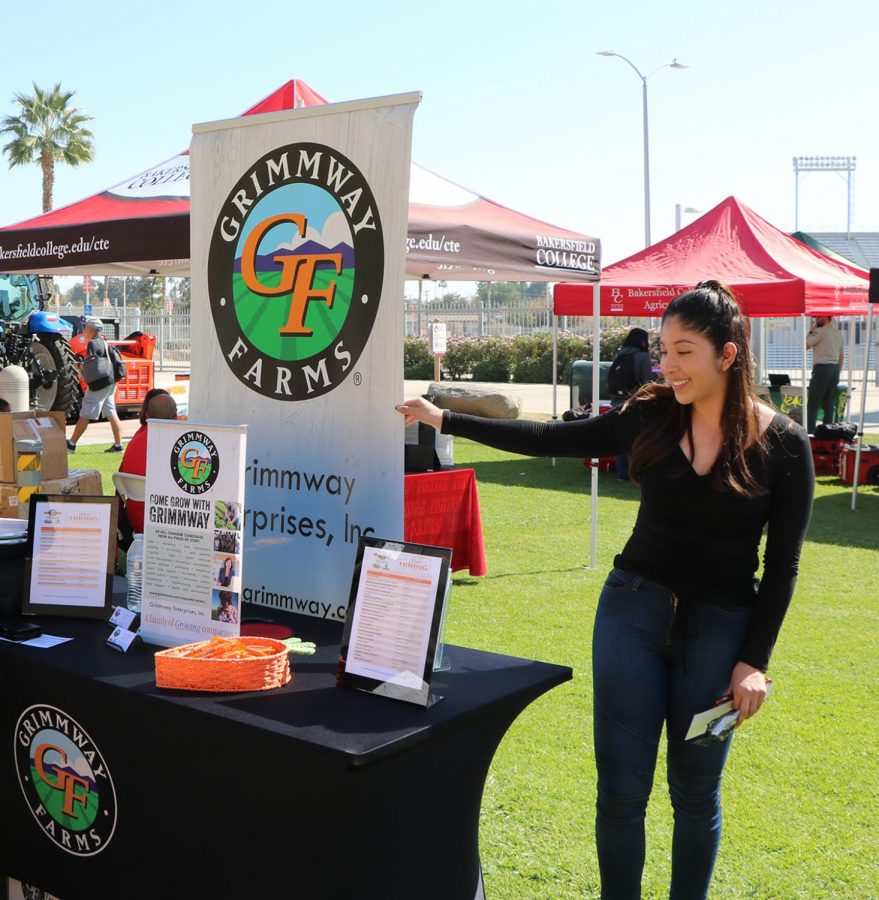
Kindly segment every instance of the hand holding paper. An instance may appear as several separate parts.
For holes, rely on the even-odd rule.
[[[734,728],[744,720],[741,716],[741,712],[733,708],[733,697],[723,697],[719,703],[709,709],[694,715],[684,740],[705,744],[725,740]],[[773,686],[773,681],[764,678],[766,687],[766,696],[771,693]]]

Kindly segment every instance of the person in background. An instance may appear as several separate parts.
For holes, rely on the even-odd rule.
[[[72,435],[67,441],[68,452],[75,452],[78,441],[86,430],[90,422],[99,420],[102,414],[110,423],[114,444],[104,452],[122,452],[120,420],[117,415],[115,404],[115,382],[96,390],[88,387],[83,397],[80,414]],[[103,334],[103,324],[100,318],[91,316],[85,319],[84,328],[84,335],[87,342],[87,357],[109,357],[108,346]]]
[[[620,408],[640,386],[653,380],[652,364],[649,354],[649,336],[646,330],[637,327],[630,330],[614,359],[608,374],[608,389],[612,407]],[[616,467],[617,479],[621,481],[629,481],[629,460],[627,454],[616,455]]]
[[[766,670],[794,590],[800,553],[813,504],[814,473],[810,441],[802,428],[758,400],[753,379],[746,324],[732,293],[716,281],[707,281],[674,299],[663,314],[660,340],[662,384],[645,384],[621,407],[594,418],[567,423],[488,419],[440,410],[422,398],[397,405],[406,423],[415,421],[507,451],[529,455],[582,458],[629,452],[633,477],[641,486],[641,501],[632,534],[617,557],[598,600],[592,640],[593,729],[597,775],[596,843],[603,898],[640,898],[645,852],[645,819],[663,729],[667,740],[666,773],[674,813],[670,898],[706,898],[721,835],[721,779],[731,741],[729,737],[701,746],[685,739],[692,718],[729,694],[740,724],[759,711],[767,694]],[[756,579],[763,526],[767,528],[762,577]],[[751,853],[761,844],[761,828],[751,828]],[[552,586],[547,584],[545,602],[551,602]]]
[[[823,409],[823,424],[833,424],[836,420],[837,389],[844,360],[843,340],[831,316],[819,316],[814,319],[813,326],[806,338],[806,345],[813,350],[813,365],[808,389],[807,412],[807,432],[814,435],[816,429],[818,409]]]
[[[0,413],[11,413],[11,407],[8,401],[7,402],[4,398],[0,398]]]
[[[177,414],[176,403],[173,397],[164,389],[158,388],[148,392],[143,403],[140,416],[141,425],[127,445],[119,467],[120,472],[139,475],[146,475],[146,462],[148,427],[147,419],[175,419]],[[129,528],[136,533],[142,533],[144,522],[144,504],[130,499],[123,505]]]
[[[140,427],[138,431],[142,430],[146,425],[147,419],[151,417],[155,418],[155,416],[150,416],[149,411],[149,405],[153,398],[160,395],[168,394],[167,390],[163,388],[152,388],[145,394],[139,414]]]

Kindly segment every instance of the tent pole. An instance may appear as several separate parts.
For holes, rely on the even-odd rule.
[[[849,316],[849,323],[848,359],[847,372],[847,400],[844,419],[848,424],[851,420],[851,414],[853,395],[853,374],[855,343],[856,316]]]
[[[552,337],[553,341],[552,352],[553,393],[552,416],[553,420],[557,419],[557,396],[558,374],[558,318],[553,311],[552,318]]]
[[[593,285],[593,336],[592,401],[590,417],[595,418],[599,413],[600,338],[600,282],[596,281]],[[590,484],[591,502],[590,555],[590,563],[585,568],[595,570],[597,566],[597,527],[598,505],[598,458],[591,458],[590,463],[591,480]]]
[[[552,419],[557,421],[557,395],[558,373],[558,318],[552,309],[552,337],[553,341],[552,352],[552,371],[553,383],[552,406]],[[552,466],[555,467],[556,463],[556,458],[552,456]]]
[[[802,404],[801,424],[804,429],[808,431],[807,410],[808,399],[807,394],[807,347],[806,343],[807,331],[807,315],[801,313],[802,333]]]
[[[860,415],[858,425],[858,442],[856,447],[851,508],[853,512],[857,509],[857,492],[860,469],[861,452],[864,436],[866,405],[866,397],[868,385],[869,357],[869,351],[872,334],[872,327],[875,304],[871,303],[868,311],[866,327],[866,338],[865,342],[866,350],[864,366],[862,390],[860,401]]]
[[[768,382],[768,367],[767,322],[765,317],[759,318],[760,336],[760,369],[761,381],[765,383]]]

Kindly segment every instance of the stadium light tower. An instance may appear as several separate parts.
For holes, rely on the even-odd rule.
[[[847,172],[847,202],[846,239],[850,239],[853,201],[853,176],[856,166],[856,156],[800,156],[792,158],[795,175],[795,231],[799,231],[798,217],[799,211],[799,193],[800,173],[807,172]]]

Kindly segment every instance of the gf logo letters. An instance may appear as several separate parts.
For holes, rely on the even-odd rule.
[[[84,807],[87,802],[89,790],[88,781],[75,775],[70,772],[56,769],[57,781],[51,780],[45,768],[44,759],[47,752],[54,751],[60,755],[62,765],[66,765],[68,761],[67,753],[60,747],[47,743],[38,747],[35,754],[35,766],[41,780],[52,789],[63,791],[64,801],[61,812],[72,817],[76,817],[73,804],[78,803]],[[85,788],[84,794],[75,793],[77,785]]]
[[[316,266],[320,263],[332,263],[337,275],[342,272],[342,257],[341,253],[289,255],[276,255],[273,260],[282,266],[280,282],[276,287],[267,286],[260,281],[255,268],[258,247],[263,236],[274,226],[281,223],[291,223],[295,225],[300,237],[304,237],[306,232],[306,216],[296,213],[285,213],[266,218],[251,231],[244,245],[241,263],[241,274],[246,287],[254,294],[265,296],[291,295],[291,304],[287,322],[278,332],[285,336],[311,336],[314,332],[304,324],[308,303],[312,300],[324,300],[328,308],[332,308],[337,283],[333,279],[325,289],[320,290],[313,287]]]

